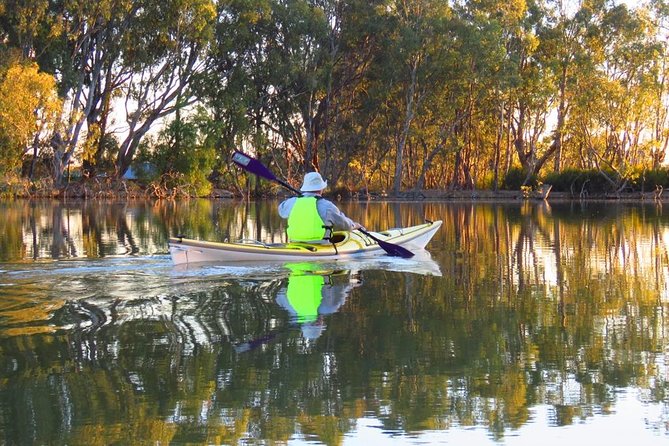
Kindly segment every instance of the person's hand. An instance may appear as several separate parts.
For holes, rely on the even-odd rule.
[[[356,222],[354,225],[353,230],[357,230],[360,229],[365,230],[365,227],[361,225],[362,224]]]

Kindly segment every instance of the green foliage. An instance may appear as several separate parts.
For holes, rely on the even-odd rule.
[[[505,190],[520,190],[522,186],[528,186],[532,188],[538,185],[538,177],[535,175],[531,175],[527,181],[527,172],[523,168],[517,167],[512,167],[506,174],[503,179],[501,188]]]
[[[648,192],[660,187],[664,188],[669,187],[669,169],[665,168],[648,169],[638,168],[633,169],[630,175],[630,186],[634,191]]]
[[[11,60],[26,68],[37,63],[39,74],[59,73],[53,89],[70,101],[62,124],[23,131],[0,129],[5,168],[16,169],[19,152],[36,133],[46,141],[57,130],[59,138],[51,150],[56,184],[69,160],[83,161],[85,169],[123,173],[134,158],[151,155],[165,173],[185,175],[188,182],[202,183],[208,172],[192,177],[199,164],[207,172],[212,153],[202,154],[193,148],[215,147],[224,160],[233,148],[249,147],[266,162],[273,162],[278,174],[290,182],[301,177],[305,170],[317,169],[340,187],[382,189],[491,187],[493,180],[509,172],[502,187],[517,190],[529,177],[528,186],[536,184],[535,175],[550,168],[566,176],[555,178],[560,188],[643,189],[661,180],[639,166],[658,168],[667,161],[669,133],[667,114],[669,50],[662,32],[669,26],[669,12],[658,3],[632,7],[618,2],[585,2],[564,10],[546,0],[501,2],[444,2],[440,0],[417,0],[412,2],[313,0],[275,0],[214,2],[207,0],[64,2],[18,2],[0,1],[0,60]],[[195,138],[187,127],[168,129],[157,141],[150,140],[165,120],[184,124],[178,113],[197,103],[202,105]],[[27,104],[15,86],[8,88],[11,119],[28,116],[19,104]],[[242,181],[222,167],[219,178],[228,188],[239,188]],[[116,130],[126,127],[125,140],[114,141]],[[567,169],[593,173],[575,179]]]
[[[544,183],[552,185],[555,192],[567,192],[575,196],[583,194],[600,194],[616,192],[617,187],[625,186],[625,191],[631,191],[635,190],[638,183],[631,181],[631,176],[625,179],[621,177],[616,171],[609,170],[600,171],[596,169],[583,170],[573,169],[567,169],[558,173],[554,172],[546,175],[543,180]]]
[[[160,181],[163,187],[169,189],[178,188],[187,190],[190,195],[197,196],[207,196],[211,191],[212,186],[208,179],[216,162],[216,150],[209,144],[200,142],[197,124],[192,122],[174,120],[158,136],[155,142],[150,140],[143,144],[133,166],[140,180],[145,182]]]
[[[25,150],[35,143],[35,139],[40,137],[40,133],[54,127],[56,120],[61,109],[61,101],[57,98],[55,88],[55,80],[53,76],[40,72],[36,63],[23,63],[18,61],[0,70],[0,174],[6,174],[18,171]]]
[[[552,185],[555,192],[575,192],[578,194],[585,183],[589,181],[588,175],[586,172],[575,169],[566,169],[561,172],[552,172],[546,175],[543,180],[544,183]]]

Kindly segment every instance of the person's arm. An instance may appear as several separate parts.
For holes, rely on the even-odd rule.
[[[325,224],[333,227],[333,230],[339,230],[350,231],[362,227],[359,223],[355,222],[349,218],[332,203],[324,198],[318,201],[319,211]]]
[[[292,197],[285,200],[281,203],[279,204],[278,209],[279,216],[285,219],[289,217],[291,211],[296,200],[296,197]]]

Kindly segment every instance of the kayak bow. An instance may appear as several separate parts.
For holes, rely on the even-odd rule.
[[[442,220],[404,228],[397,228],[373,233],[373,238],[358,231],[335,233],[336,243],[308,243],[296,242],[268,244],[259,241],[245,242],[212,242],[176,237],[170,238],[168,245],[173,264],[181,264],[203,262],[276,261],[313,260],[317,259],[328,260],[382,255],[386,253],[375,239],[402,246],[408,246],[418,249],[423,249],[442,225]]]

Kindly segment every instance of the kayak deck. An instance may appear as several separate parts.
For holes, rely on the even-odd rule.
[[[357,231],[350,232],[336,232],[333,236],[335,243],[326,242],[312,243],[295,242],[267,244],[259,241],[219,242],[204,241],[178,237],[170,237],[168,244],[173,263],[177,264],[203,262],[250,261],[284,260],[333,259],[385,254],[384,250],[370,237]],[[410,227],[393,229],[371,234],[383,241],[418,249],[424,248],[442,224],[441,220]]]

